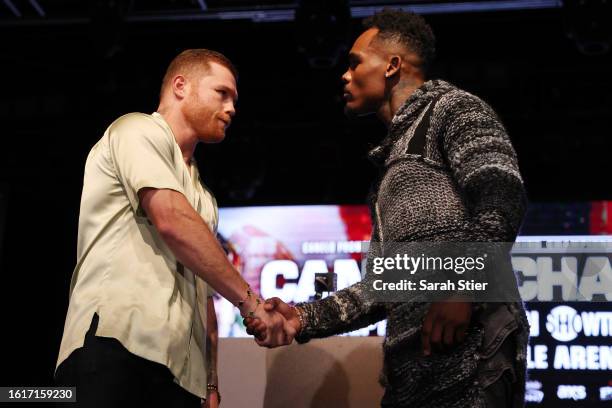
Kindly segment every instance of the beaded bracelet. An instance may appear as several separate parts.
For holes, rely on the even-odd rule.
[[[207,390],[210,391],[215,391],[217,394],[218,398],[218,402],[220,405],[221,401],[221,395],[216,384],[209,384],[211,383],[207,384]]]
[[[247,287],[247,294],[246,298],[242,300],[237,303],[236,307],[241,308],[247,300],[249,300],[253,295],[250,285],[248,286]]]
[[[307,318],[306,317],[303,310],[299,307],[294,306],[294,309],[300,323],[300,331],[295,335],[298,335],[303,331],[305,330]]]
[[[247,301],[253,297],[253,293],[249,285],[248,287],[247,285],[247,294],[246,298],[238,302],[235,306],[239,309],[244,305],[246,301]],[[261,298],[257,297],[255,300],[256,304],[254,309],[253,310],[248,312],[246,317],[253,318],[255,318],[255,312],[259,306],[262,302]]]
[[[259,297],[255,299],[256,303],[255,308],[251,311],[248,312],[247,317],[251,318],[255,318],[255,312],[259,306],[262,302],[261,297],[260,299]]]

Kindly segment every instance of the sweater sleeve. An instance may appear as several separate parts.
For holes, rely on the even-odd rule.
[[[362,328],[386,318],[386,309],[383,303],[373,301],[368,294],[367,285],[371,285],[372,274],[368,274],[363,280],[349,287],[335,293],[321,300],[310,303],[301,303],[295,306],[302,309],[305,316],[305,325],[296,339],[300,343],[306,342],[312,338],[321,338],[352,331]]]
[[[444,127],[443,150],[454,178],[466,197],[476,241],[495,242],[514,242],[526,210],[527,201],[515,151],[504,127],[491,107],[475,96],[460,91],[443,97],[441,106],[444,110]]]

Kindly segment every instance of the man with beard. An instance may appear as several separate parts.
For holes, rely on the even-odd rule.
[[[365,30],[354,43],[349,55],[349,67],[343,76],[346,111],[352,114],[375,113],[388,129],[388,134],[381,144],[370,152],[370,157],[380,169],[380,178],[374,186],[369,202],[374,222],[372,242],[514,242],[527,204],[515,152],[503,126],[492,109],[480,99],[442,80],[426,80],[427,70],[435,54],[435,41],[431,28],[420,16],[407,12],[384,10],[365,21]],[[382,383],[385,388],[382,407],[518,407],[523,405],[528,331],[525,312],[521,303],[479,303],[462,301],[457,297],[454,302],[375,302],[368,297],[367,278],[363,281],[319,301],[289,306],[277,298],[266,303],[266,310],[280,310],[297,332],[296,341],[301,342],[358,329],[387,318],[387,332],[383,347],[385,356]],[[257,320],[245,319],[249,333],[260,333],[264,327]],[[257,342],[269,347],[278,346],[271,337]],[[371,244],[368,259],[373,255]]]
[[[267,336],[277,342],[286,342],[293,330],[279,313],[264,310],[260,300],[229,262],[214,235],[217,227],[218,211],[214,197],[201,181],[193,155],[197,143],[221,143],[234,115],[237,97],[236,70],[227,58],[212,50],[196,49],[184,51],[172,61],[163,79],[159,107],[153,114],[131,113],[116,120],[91,150],[86,162],[79,220],[77,263],[71,282],[70,299],[57,365],[57,376],[59,384],[77,387],[77,405],[84,407],[123,407],[127,406],[200,407],[200,398],[207,398],[207,406],[215,406],[220,398],[216,385],[214,315],[205,306],[212,307],[208,285],[239,308],[242,317],[256,317],[268,327]]]

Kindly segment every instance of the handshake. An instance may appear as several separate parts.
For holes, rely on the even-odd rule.
[[[244,318],[243,322],[247,329],[247,333],[254,336],[257,344],[263,347],[272,348],[291,344],[296,335],[302,330],[302,324],[297,309],[287,304],[277,297],[273,297],[265,301],[262,306],[258,307],[252,315]]]
[[[423,319],[421,330],[422,351],[424,356],[429,356],[434,351],[448,351],[454,346],[463,342],[469,325],[471,321],[473,303],[458,296],[449,301],[432,302]],[[290,344],[297,335],[304,329],[303,324],[308,324],[304,317],[302,309],[290,306],[275,296],[267,300],[262,305],[258,303],[257,307],[243,321],[249,334],[254,336],[258,345],[271,348]],[[342,324],[338,320],[338,325]]]

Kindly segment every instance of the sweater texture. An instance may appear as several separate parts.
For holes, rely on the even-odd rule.
[[[434,80],[425,83],[408,98],[392,119],[388,134],[381,144],[370,151],[369,156],[381,172],[371,191],[369,204],[374,224],[368,260],[381,255],[382,242],[514,242],[526,209],[526,197],[514,149],[504,127],[493,110],[479,98],[444,81]],[[299,304],[307,320],[297,340],[302,342],[358,329],[387,318],[387,332],[383,345],[384,359],[381,383],[385,388],[382,407],[484,408],[484,389],[505,374],[514,380],[513,407],[524,407],[524,388],[526,377],[526,351],[529,329],[522,302],[476,304],[465,340],[451,350],[424,357],[421,350],[421,326],[430,304],[426,302],[379,302],[372,300],[367,289],[373,275],[367,274],[361,282],[316,302]]]

